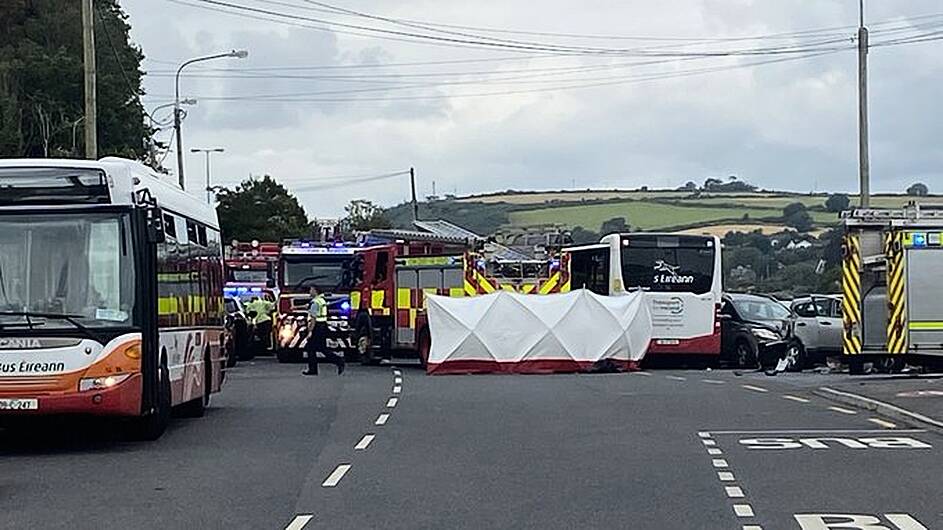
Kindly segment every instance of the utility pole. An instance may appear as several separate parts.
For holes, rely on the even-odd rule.
[[[864,25],[864,0],[859,0],[858,58],[858,86],[859,122],[859,182],[860,208],[868,208],[870,204],[870,173],[869,150],[868,111],[867,57],[869,44],[868,30]]]
[[[415,172],[413,167],[410,167],[410,174],[411,192],[413,215],[413,221],[418,221],[418,205],[416,193],[416,189]]]
[[[93,20],[93,0],[82,0],[82,7],[83,40],[84,58],[84,89],[85,123],[84,129],[85,143],[85,158],[94,160],[98,158],[97,149],[97,113],[95,48]]]
[[[211,184],[210,161],[210,155],[213,153],[224,153],[224,148],[191,148],[192,153],[205,153],[206,183],[206,189],[205,187],[207,204],[212,204],[212,189]]]

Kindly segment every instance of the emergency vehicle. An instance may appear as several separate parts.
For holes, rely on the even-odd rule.
[[[280,253],[281,247],[278,243],[253,241],[249,242],[240,242],[234,240],[225,252],[226,283],[224,289],[226,296],[239,298],[246,301],[267,291],[276,294],[274,290],[277,271],[277,264]]]
[[[281,248],[277,269],[277,286],[279,291],[273,325],[275,352],[279,362],[299,361],[305,358],[304,348],[308,337],[307,316],[311,298],[309,291],[313,285],[328,301],[328,328],[327,347],[341,352],[349,357],[354,348],[349,328],[351,309],[351,263],[359,248],[341,242],[321,243],[304,240],[286,241]]]
[[[544,294],[569,290],[568,276],[555,260],[547,260],[543,264],[502,261],[489,253],[471,250],[475,243],[466,238],[412,231],[392,231],[392,243],[366,246],[358,251],[352,265],[352,275],[355,286],[351,293],[351,302],[354,312],[352,318],[357,355],[364,364],[376,363],[395,352],[406,357],[418,357],[422,364],[426,361],[431,343],[425,311],[425,297],[429,294],[458,297],[492,293],[500,289],[532,294]]]
[[[891,367],[902,364],[905,357],[936,362],[943,361],[943,283],[939,272],[943,269],[943,211],[923,210],[915,203],[903,209],[856,209],[843,213],[844,229],[842,275],[842,348],[854,372],[861,372],[865,361],[876,361]]]

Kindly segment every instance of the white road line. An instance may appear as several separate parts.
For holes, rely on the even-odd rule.
[[[379,415],[375,422],[375,425],[377,425],[381,426],[386,424],[391,414],[385,413]]]
[[[763,530],[761,526],[757,525],[744,525],[741,530]]]
[[[729,498],[744,498],[745,496],[743,491],[740,487],[736,486],[729,486],[724,488],[726,493]]]
[[[709,438],[711,437],[711,433],[709,432],[699,432],[697,433],[700,438]]]
[[[308,522],[313,519],[313,515],[309,514],[305,514],[303,515],[299,515],[294,518],[288,526],[286,526],[285,530],[302,530],[306,526]]]
[[[375,434],[365,434],[361,439],[356,445],[354,449],[357,450],[365,450],[371,443],[375,438]]]
[[[401,393],[402,389],[402,387],[400,386],[394,386],[392,390],[392,393],[397,394]]]
[[[667,375],[666,378],[671,380],[680,381],[686,381],[687,379],[686,377]]]
[[[708,452],[709,455],[719,455],[723,454],[721,450],[717,448],[708,448],[707,452]]]
[[[734,474],[731,472],[720,471],[722,472],[718,472],[718,479],[722,481],[728,482],[736,480],[735,479]]]
[[[715,446],[717,442],[711,439],[703,439],[701,440],[704,446]]]
[[[893,429],[897,427],[897,424],[884,420],[876,418],[869,418],[868,421],[889,429]]]
[[[401,376],[402,372],[400,370],[396,369],[392,371],[395,376]]]
[[[835,406],[829,406],[828,409],[837,412],[844,414],[851,415],[856,415],[857,411]]]
[[[786,395],[781,396],[785,399],[801,403],[808,403],[811,401],[808,399],[796,396],[786,394]]]
[[[768,391],[767,389],[757,386],[745,384],[741,386],[746,389],[762,393],[767,393]]]
[[[325,480],[322,484],[322,487],[335,487],[352,467],[350,464],[339,464],[335,469]]]
[[[629,373],[635,375],[647,376],[651,376],[652,374],[648,372],[642,371],[635,371]]]
[[[702,379],[702,382],[709,384],[725,384],[726,382],[724,381],[712,379]]]
[[[733,506],[735,514],[739,517],[753,517],[754,513],[752,507],[748,504],[736,504]]]
[[[394,384],[401,385],[403,381],[402,377],[395,377],[394,380]]]
[[[727,468],[728,466],[728,462],[724,459],[713,459],[712,462],[713,467],[718,468]]]
[[[394,397],[391,397],[386,404],[387,408],[392,408],[396,406],[398,402],[398,398]]]

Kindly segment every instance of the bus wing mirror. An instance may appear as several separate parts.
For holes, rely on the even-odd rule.
[[[155,206],[150,206],[145,209],[146,235],[148,242],[157,244],[165,242],[166,239],[161,209]]]

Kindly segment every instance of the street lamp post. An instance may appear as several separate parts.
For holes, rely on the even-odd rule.
[[[205,154],[206,184],[207,204],[212,204],[212,199],[211,177],[210,168],[210,157],[211,153],[224,153],[224,148],[192,148],[191,153],[197,153],[201,152]]]
[[[184,168],[181,129],[181,115],[179,91],[180,79],[180,75],[184,68],[194,63],[224,58],[246,58],[249,52],[245,50],[233,50],[229,52],[194,58],[186,61],[180,65],[176,72],[175,79],[174,118],[174,126],[177,146],[178,178],[180,187],[185,190]]]

